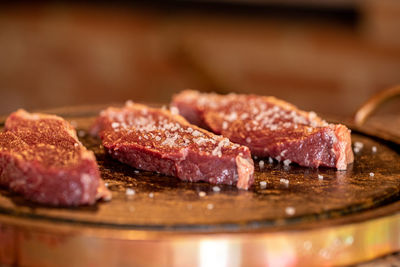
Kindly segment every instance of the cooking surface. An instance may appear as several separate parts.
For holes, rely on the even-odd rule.
[[[111,202],[100,202],[93,206],[74,208],[49,208],[31,203],[4,189],[0,189],[0,213],[7,214],[32,220],[43,219],[53,221],[110,227],[121,227],[131,229],[175,230],[247,230],[265,228],[273,230],[275,226],[292,225],[342,216],[381,206],[395,201],[399,198],[400,180],[399,155],[392,148],[370,138],[356,133],[352,134],[353,142],[358,141],[364,144],[363,150],[355,154],[355,163],[346,171],[338,171],[326,168],[312,169],[292,165],[286,166],[275,161],[271,164],[265,159],[264,169],[260,170],[259,160],[255,160],[255,183],[249,191],[238,190],[233,186],[219,186],[220,192],[213,191],[214,185],[203,183],[193,183],[183,182],[176,178],[137,170],[113,160],[104,153],[99,140],[88,135],[86,130],[93,122],[98,110],[94,109],[89,112],[73,113],[62,113],[63,117],[77,125],[78,134],[83,144],[95,152],[103,178],[114,195]],[[260,188],[260,181],[266,181],[268,186],[264,189]],[[133,195],[126,194],[127,187],[135,190]],[[377,147],[377,153],[372,151],[373,146]],[[200,196],[199,192],[205,192],[206,196]],[[317,175],[322,175],[324,179],[319,179]],[[288,184],[281,179],[289,180]]]

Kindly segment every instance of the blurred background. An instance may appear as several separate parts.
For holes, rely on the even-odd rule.
[[[400,1],[396,0],[275,0],[230,0],[200,1],[149,1],[145,3],[112,2],[89,2],[71,3],[63,2],[22,5],[8,4],[0,7],[0,114],[6,114],[20,107],[32,110],[64,106],[122,102],[128,99],[145,102],[168,103],[172,94],[187,88],[224,93],[233,92],[273,95],[291,102],[304,109],[325,113],[349,116],[372,94],[400,82]]]

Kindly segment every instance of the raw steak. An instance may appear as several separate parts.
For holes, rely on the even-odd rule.
[[[124,108],[109,108],[101,112],[93,129],[93,134],[98,133],[107,152],[114,158],[122,162],[139,169],[158,172],[168,175],[177,177],[182,180],[194,182],[199,181],[204,181],[214,184],[223,184],[234,185],[242,189],[248,189],[253,182],[253,176],[254,168],[250,150],[246,147],[231,143],[228,139],[214,134],[190,124],[182,117],[165,110],[152,108],[139,104],[128,102]]]
[[[4,132],[0,132],[0,185],[7,187],[13,191],[22,195],[27,199],[42,204],[57,206],[72,206],[92,204],[98,199],[102,198],[109,201],[111,194],[105,187],[101,179],[96,161],[93,153],[89,151],[80,143],[72,126],[62,118],[52,115],[29,113],[23,110],[18,110],[7,118]]]
[[[252,154],[259,157],[272,157],[287,164],[294,162],[302,166],[315,167],[323,166],[335,167],[339,170],[345,170],[348,164],[353,162],[353,153],[351,147],[351,139],[350,130],[342,124],[329,124],[321,119],[313,112],[305,112],[286,102],[275,98],[252,95],[241,95],[237,94],[221,95],[210,93],[200,93],[196,91],[186,90],[174,96],[171,106],[178,109],[178,112],[190,122],[210,130],[217,134],[221,134],[236,143],[248,146],[251,150]]]

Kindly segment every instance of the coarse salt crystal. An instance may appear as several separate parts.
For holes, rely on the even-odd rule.
[[[176,115],[180,114],[179,113],[179,112],[178,108],[177,108],[173,106],[169,108],[171,109],[170,110],[171,114]]]
[[[375,175],[372,171],[371,173],[370,171],[369,176],[373,177]]]
[[[127,188],[125,193],[126,193],[127,196],[133,196],[135,194],[135,190],[134,190],[131,188]]]
[[[134,173],[137,174],[139,173],[139,170],[134,170]]]
[[[273,163],[273,159],[270,157],[269,156],[268,161],[271,165]]]
[[[354,142],[354,147],[359,149],[360,151],[364,146],[365,145],[361,142],[358,141]]]
[[[151,198],[153,198],[154,197],[154,193],[152,192],[150,192],[148,196]]]
[[[106,181],[104,184],[104,186],[108,188],[108,184],[109,185]]]
[[[78,143],[74,143],[74,146],[77,147],[80,145]]]
[[[112,122],[111,127],[113,128],[117,128],[120,124],[116,122]]]
[[[211,203],[210,203],[208,204],[207,205],[207,209],[212,210],[214,207],[215,206]]]
[[[260,187],[261,189],[265,189],[267,186],[267,182],[265,181],[260,181]]]
[[[205,197],[206,195],[207,194],[203,191],[201,191],[197,194],[201,197]]]
[[[324,178],[323,175],[318,174],[318,179],[322,180]]]
[[[285,213],[290,216],[293,216],[295,213],[295,208],[293,207],[286,207],[285,209]]]
[[[372,147],[372,152],[375,153],[377,152],[377,147],[375,146]]]
[[[260,159],[259,164],[260,169],[263,169],[264,168],[264,164],[265,164],[263,160],[261,160]]]
[[[222,129],[225,130],[228,128],[228,124],[225,120],[222,124]]]
[[[249,137],[247,137],[246,140],[247,143],[251,143],[251,138]]]
[[[285,166],[289,166],[291,162],[289,159],[284,160],[283,162]]]
[[[212,188],[214,192],[220,192],[221,188],[220,190],[220,187],[216,186],[212,186],[214,187]]]
[[[289,184],[289,180],[287,179],[281,178],[280,180],[280,184],[281,183],[288,185]]]

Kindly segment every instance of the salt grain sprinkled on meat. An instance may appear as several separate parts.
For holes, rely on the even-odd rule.
[[[179,109],[175,107],[170,107],[170,112],[174,115],[178,115],[179,113]]]
[[[251,141],[252,141],[250,137],[247,137],[246,140],[247,143],[251,143]]]
[[[290,216],[293,216],[295,213],[295,208],[293,207],[286,207],[285,209],[285,213]]]
[[[154,193],[152,192],[150,192],[148,196],[151,198],[153,198],[154,197]]]
[[[265,181],[260,181],[260,187],[261,189],[265,189],[267,186],[267,182]]]
[[[261,160],[260,159],[259,164],[260,169],[263,169],[264,168],[264,164],[265,164],[263,160]]]
[[[319,180],[323,180],[324,176],[323,178],[323,175],[318,174],[318,178]]]
[[[225,120],[222,124],[222,129],[224,130],[228,129],[228,124]]]
[[[221,191],[220,187],[216,186],[212,186],[214,187],[212,188],[214,192],[220,192]]]
[[[207,194],[203,191],[201,191],[197,194],[201,197],[205,197],[206,195]]]
[[[78,143],[74,143],[74,146],[77,147],[80,145]]]
[[[287,159],[283,161],[283,162],[285,166],[289,166],[291,164],[291,160]]]
[[[104,184],[106,188],[107,187],[108,189],[108,185],[109,185],[106,181]]]
[[[134,190],[131,188],[127,188],[125,193],[127,196],[131,196],[135,195],[135,190]]]
[[[369,176],[373,177],[375,175],[372,171],[371,173],[370,171]]]
[[[372,152],[375,153],[377,152],[377,147],[375,146],[372,147]]]
[[[210,203],[208,204],[207,205],[207,209],[212,210],[214,207],[215,206],[211,203]]]

